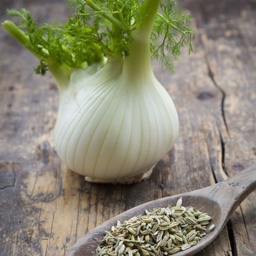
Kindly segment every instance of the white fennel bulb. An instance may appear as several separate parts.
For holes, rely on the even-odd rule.
[[[72,73],[69,87],[60,94],[59,112],[54,132],[55,147],[59,156],[67,165],[71,169],[86,177],[91,181],[106,182],[131,182],[141,179],[146,171],[149,175],[151,169],[171,148],[178,134],[179,124],[176,109],[169,95],[155,77],[151,70],[133,80],[122,70],[123,65],[116,60],[111,62],[91,76],[86,77],[83,71],[77,70]]]
[[[129,183],[139,181],[150,176],[153,168],[156,164],[172,147],[178,135],[179,125],[177,113],[170,95],[157,80],[152,70],[151,63],[151,57],[157,58],[167,67],[172,67],[172,60],[180,54],[180,48],[188,43],[192,47],[192,36],[193,32],[188,26],[189,16],[178,9],[173,0],[167,2],[158,0],[128,1],[72,0],[70,4],[74,6],[75,14],[67,19],[67,22],[61,25],[56,22],[54,25],[45,24],[38,26],[28,11],[24,9],[20,11],[10,10],[8,14],[20,17],[22,21],[20,28],[10,21],[3,22],[2,26],[40,60],[36,73],[44,74],[48,69],[56,80],[60,95],[59,110],[54,131],[54,142],[57,153],[64,163],[72,170],[84,176],[86,180],[96,182],[114,182]]]

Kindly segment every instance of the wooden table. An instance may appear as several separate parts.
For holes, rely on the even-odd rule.
[[[193,25],[197,31],[194,42],[194,52],[190,55],[184,53],[178,60],[175,73],[171,74],[161,68],[158,64],[153,64],[156,75],[172,96],[178,110],[180,121],[180,135],[173,148],[157,165],[150,179],[141,183],[127,186],[123,185],[103,185],[86,183],[82,177],[65,168],[54,151],[53,138],[53,131],[58,105],[58,93],[53,79],[49,76],[42,77],[34,75],[33,68],[37,63],[32,55],[25,50],[3,30],[0,31],[0,197],[0,256],[23,255],[38,255],[47,256],[64,255],[71,246],[88,231],[111,217],[143,202],[204,187],[220,181],[239,172],[256,161],[256,0],[229,0],[217,1],[195,0],[180,0],[181,5],[192,13]],[[256,255],[256,194],[254,191],[242,204],[233,215],[227,226],[215,241],[197,256],[248,256]],[[63,0],[49,1],[28,1],[2,0],[0,6],[1,21],[6,18],[5,9],[27,7],[40,22],[48,22],[55,19],[63,20],[67,11]]]

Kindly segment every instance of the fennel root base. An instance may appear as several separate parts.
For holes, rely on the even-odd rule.
[[[126,177],[122,177],[117,179],[108,179],[110,180],[102,179],[96,179],[89,177],[85,176],[85,181],[93,183],[102,183],[119,184],[132,184],[141,182],[150,178],[151,175],[155,166],[154,164],[150,169],[148,169],[145,171],[140,173],[133,176]]]

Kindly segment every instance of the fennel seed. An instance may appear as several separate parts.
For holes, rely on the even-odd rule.
[[[205,213],[198,210],[193,207],[186,207],[182,206],[182,197],[177,202],[175,206],[169,206],[165,208],[156,208],[152,210],[145,210],[145,214],[136,216],[123,222],[118,221],[116,226],[113,226],[110,231],[106,231],[103,239],[96,250],[96,256],[116,255],[125,256],[137,255],[150,256],[158,256],[171,255],[188,249],[197,244],[206,234],[214,229],[215,225],[212,224],[208,227],[212,219],[212,217]]]

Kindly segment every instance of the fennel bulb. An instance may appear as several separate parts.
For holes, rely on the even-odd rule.
[[[123,71],[125,64],[117,63],[113,61],[94,74],[86,78],[80,70],[74,71],[71,76],[71,83],[67,90],[61,92],[58,117],[54,133],[55,147],[59,155],[71,170],[75,170],[82,175],[92,178],[98,181],[115,181],[122,180],[128,182],[148,170],[158,162],[164,154],[170,150],[178,133],[178,119],[175,107],[169,95],[155,78],[152,72],[145,77],[140,76],[138,80],[133,81]]]
[[[60,99],[57,121],[54,130],[54,142],[57,153],[64,163],[72,170],[84,176],[86,180],[96,182],[111,182],[132,183],[149,177],[154,166],[172,147],[178,135],[179,125],[177,113],[171,97],[158,81],[154,75],[151,64],[151,56],[161,59],[165,66],[170,67],[172,58],[177,56],[180,52],[180,47],[186,44],[191,44],[192,29],[187,28],[188,16],[178,11],[173,1],[168,4],[155,0],[132,1],[128,4],[124,1],[108,1],[102,5],[100,0],[95,1],[85,0],[75,0],[73,4],[77,13],[63,25],[54,26],[44,25],[37,27],[29,12],[23,9],[19,12],[12,10],[8,13],[21,17],[28,30],[23,31],[10,21],[6,21],[2,24],[5,29],[18,40],[41,61],[35,72],[42,74],[49,70],[56,80],[59,89]],[[165,35],[159,45],[158,38]],[[107,30],[100,31],[103,24]],[[92,11],[96,12],[92,18]]]

